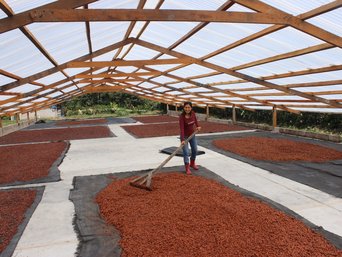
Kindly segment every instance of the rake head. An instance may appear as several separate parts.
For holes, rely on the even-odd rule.
[[[139,177],[129,182],[130,185],[134,187],[150,191],[152,191],[152,174],[150,171],[149,173]]]

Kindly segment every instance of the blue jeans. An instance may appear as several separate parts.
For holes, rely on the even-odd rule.
[[[189,142],[191,147],[191,160],[195,160],[196,159],[197,151],[197,143],[195,135]],[[188,144],[185,144],[183,147],[183,154],[184,164],[189,164],[189,151]],[[183,139],[186,140],[187,138]]]

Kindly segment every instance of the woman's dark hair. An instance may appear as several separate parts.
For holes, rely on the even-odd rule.
[[[186,105],[190,105],[192,108],[192,102],[188,101],[187,101],[183,103],[183,110],[181,114],[185,116],[186,112],[185,114],[184,108]],[[191,111],[190,115],[192,115],[193,111]]]
[[[190,105],[192,108],[192,102],[188,101],[187,101],[183,103],[183,107],[187,106],[185,105]]]

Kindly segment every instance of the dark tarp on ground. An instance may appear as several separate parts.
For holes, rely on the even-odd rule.
[[[179,147],[174,147],[174,146],[172,147],[165,148],[159,151],[162,153],[164,153],[170,155]],[[183,153],[181,148],[176,154],[176,156],[183,157]],[[206,153],[203,151],[198,150],[197,153],[197,155],[201,155]],[[189,157],[191,154],[191,149],[189,152]]]
[[[247,132],[245,133],[238,133],[221,135],[199,136],[197,138],[198,144],[216,152],[266,170],[278,175],[306,185],[340,198],[342,197],[342,160],[338,160],[321,163],[316,163],[300,161],[289,161],[285,162],[265,161],[255,160],[217,148],[212,144],[213,140],[231,138],[237,138],[253,136],[262,137],[287,139],[299,142],[315,144],[321,146],[331,148],[342,152],[342,145],[331,142],[316,140],[281,134],[268,132]]]
[[[97,194],[115,179],[119,179],[144,174],[147,170],[136,172],[127,172],[87,176],[75,177],[73,183],[74,187],[71,191],[69,199],[74,203],[76,215],[74,221],[74,226],[80,240],[77,252],[77,256],[84,257],[93,257],[97,256],[106,257],[117,257],[121,256],[121,249],[119,244],[120,236],[117,230],[112,226],[106,225],[104,221],[100,216],[98,206],[94,200]],[[250,192],[227,182],[221,177],[203,167],[199,166],[199,170],[192,174],[196,176],[200,176],[217,181],[229,188],[239,192],[245,196],[260,200],[276,209],[281,211],[301,221],[309,227],[322,235],[329,241],[338,248],[342,250],[342,238],[325,230],[321,227],[315,225],[289,209],[260,195]],[[161,172],[165,172],[176,171],[183,172],[184,166],[163,168]]]
[[[65,141],[67,145],[67,146],[61,154],[55,161],[50,168],[49,171],[48,175],[44,177],[35,179],[28,181],[17,181],[9,183],[0,184],[1,187],[8,186],[24,185],[29,184],[43,183],[50,182],[55,182],[60,181],[60,172],[58,168],[58,166],[62,163],[65,156],[70,147],[70,143],[69,141]]]
[[[14,235],[9,244],[0,255],[2,257],[11,257],[19,241],[19,240],[23,233],[33,213],[40,202],[42,198],[45,187],[46,186],[42,186],[38,187],[33,187],[21,188],[25,190],[28,189],[32,189],[37,191],[36,196],[33,203],[30,208],[27,209],[25,215],[23,222],[20,224],[17,230],[17,233]],[[9,190],[22,190],[20,189],[6,189]]]
[[[98,119],[105,119],[108,121],[105,123],[82,124],[66,125],[60,125],[55,121],[46,121],[46,123],[34,124],[30,125],[22,130],[32,130],[41,129],[58,128],[73,127],[96,126],[104,126],[112,124],[119,124],[136,123],[136,120],[126,117],[128,118],[112,117],[109,117],[105,118],[94,118],[95,120]],[[63,120],[57,120],[60,121],[71,121],[69,122],[76,121],[82,121],[79,119],[67,119]],[[87,118],[83,120],[87,121]]]

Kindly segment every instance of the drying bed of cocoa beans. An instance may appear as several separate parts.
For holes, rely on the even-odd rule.
[[[96,124],[100,124],[107,123],[107,120],[105,119],[90,119],[86,120],[73,120],[67,121],[69,120],[57,121],[56,124],[58,126],[66,126],[79,125]]]
[[[66,149],[68,145],[66,142],[55,142],[51,143],[31,144],[20,145],[0,146],[0,184],[8,184],[20,181],[30,181],[36,179],[42,178],[47,176],[52,165],[61,155]]]
[[[198,176],[189,176],[174,172],[159,174],[153,177],[153,191],[148,191],[136,188],[129,185],[130,178],[115,180],[97,195],[96,199],[102,216],[108,224],[119,230],[121,237],[120,244],[122,251],[121,256],[263,256],[299,256],[303,257],[326,256],[342,257],[342,251],[338,249],[317,232],[302,222],[267,204],[257,199],[245,196],[238,192],[227,187],[221,183]]]
[[[112,133],[107,126],[92,126],[90,127],[83,127],[50,129],[32,130],[22,130],[14,132],[4,136],[0,137],[0,144],[11,144],[33,142],[40,142],[53,141],[70,140],[85,139],[96,138],[111,137]]]
[[[175,122],[170,123],[150,124],[144,125],[140,125],[122,126],[126,131],[130,133],[139,138],[153,137],[164,136],[170,136],[179,135],[180,131],[179,124]],[[233,131],[248,130],[249,128],[244,127],[235,125],[231,125],[204,121],[200,121],[199,124],[203,129],[198,134],[220,132]]]
[[[154,116],[143,116],[133,117],[133,119],[142,123],[153,123],[170,122],[177,122],[178,120],[178,118],[176,117],[165,115],[158,115]]]
[[[298,161],[319,162],[323,162],[342,159],[342,152],[330,148],[308,143],[295,141],[287,139],[273,138],[250,136],[249,137],[218,139],[213,141],[213,145],[221,149],[249,158],[256,160],[277,161]]]
[[[1,205],[0,212],[0,256],[2,253],[9,244],[15,234],[17,233],[18,227],[24,220],[27,209],[30,208],[34,201],[36,196],[36,190],[30,189],[15,189],[11,190],[4,190],[0,191],[0,201]]]

